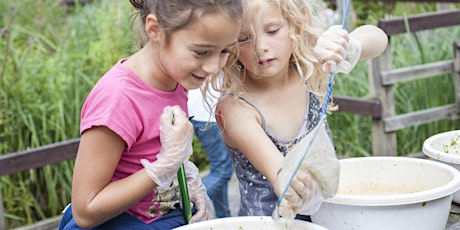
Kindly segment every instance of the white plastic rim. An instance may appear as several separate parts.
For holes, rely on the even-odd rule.
[[[443,163],[424,159],[405,157],[394,157],[385,156],[381,157],[363,157],[344,159],[339,160],[341,164],[342,169],[345,164],[361,164],[373,167],[386,167],[389,165],[419,165],[419,166],[435,168],[444,174],[452,176],[449,182],[431,189],[411,193],[393,194],[378,195],[346,194],[338,194],[332,198],[325,200],[325,202],[339,204],[357,206],[386,206],[410,204],[428,201],[448,196],[460,189],[460,172],[453,167]]]
[[[460,130],[455,130],[437,134],[432,136],[425,140],[423,144],[422,151],[428,156],[434,159],[445,162],[456,164],[460,164],[460,155],[447,153],[443,149],[443,145],[448,145],[451,141],[454,138],[458,139],[460,136]],[[458,143],[458,144],[460,148],[460,143]]]
[[[273,217],[265,216],[245,216],[241,217],[233,217],[221,218],[185,225],[174,229],[177,230],[287,230],[285,229],[294,230],[327,230],[327,229],[319,225],[310,222],[298,220],[291,220],[281,219],[276,221],[271,218]]]

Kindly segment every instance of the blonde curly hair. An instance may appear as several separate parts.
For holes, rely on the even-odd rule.
[[[249,31],[255,31],[258,25],[257,13],[255,13],[255,5],[261,1],[265,1],[276,6],[280,11],[289,26],[291,42],[291,48],[290,67],[292,71],[298,72],[301,77],[300,80],[304,82],[306,89],[317,95],[321,102],[325,100],[324,99],[329,79],[329,74],[323,71],[321,65],[316,59],[313,50],[320,35],[324,32],[315,15],[324,7],[320,6],[321,1],[313,0],[242,0],[243,6],[243,22],[250,22]],[[238,44],[232,50],[227,62],[223,69],[223,77],[220,83],[215,77],[209,78],[204,91],[208,87],[212,87],[222,94],[231,93],[237,97],[245,92],[245,87],[243,83],[245,68],[238,60]],[[329,108],[333,109],[332,99]]]

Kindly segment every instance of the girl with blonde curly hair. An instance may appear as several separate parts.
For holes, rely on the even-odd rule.
[[[367,25],[359,27],[350,33],[338,26],[332,26],[324,32],[317,26],[315,1],[301,0],[243,0],[243,25],[238,37],[238,45],[234,47],[228,61],[223,70],[222,87],[213,86],[223,94],[216,107],[216,119],[221,129],[238,178],[241,198],[238,214],[242,216],[271,216],[281,191],[278,174],[286,154],[313,129],[320,119],[321,107],[324,100],[330,72],[350,72],[359,59],[369,59],[380,55],[388,43],[386,34],[376,26]],[[307,214],[298,218],[308,219],[312,212],[303,212],[319,191],[325,198],[335,195],[338,178],[331,178],[327,181],[320,180],[322,176],[307,168],[301,168],[287,191],[285,198],[287,202],[281,203],[281,215],[287,218],[294,218],[296,214]],[[329,111],[336,109],[331,102]],[[333,188],[326,192],[322,189],[326,187]]]

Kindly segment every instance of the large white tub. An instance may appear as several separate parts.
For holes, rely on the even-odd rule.
[[[430,230],[445,229],[449,215],[452,199],[452,194],[460,188],[460,172],[451,166],[431,160],[403,157],[364,157],[340,160],[341,167],[339,191],[336,196],[323,202],[319,211],[312,216],[312,222],[332,230],[399,230]]]
[[[270,217],[264,216],[250,216],[246,217],[234,217],[215,219],[187,225],[174,229],[177,230],[327,230],[327,229],[318,225],[309,222],[297,220],[290,221],[283,219],[276,221]]]

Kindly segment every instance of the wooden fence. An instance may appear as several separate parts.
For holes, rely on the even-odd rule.
[[[457,119],[459,114],[460,89],[459,82],[460,76],[458,63],[460,62],[459,42],[453,41],[453,60],[445,60],[437,62],[397,69],[392,69],[391,45],[388,46],[384,53],[377,58],[371,60],[369,74],[370,92],[372,98],[377,99],[380,103],[382,111],[381,117],[373,117],[372,126],[372,135],[373,155],[396,156],[397,152],[396,131],[409,127],[445,119]],[[453,73],[456,78],[456,83],[455,90],[457,103],[440,106],[403,114],[396,115],[394,102],[393,87],[396,83],[401,83],[431,77],[438,77],[448,73]],[[384,30],[390,38],[395,35],[408,32],[414,32],[456,25],[460,25],[460,10],[437,12],[410,16],[406,19],[402,18],[388,19],[383,19],[379,21],[378,26]],[[406,30],[405,22],[409,25],[410,31]]]
[[[29,169],[38,168],[48,165],[72,159],[76,156],[79,142],[79,138],[70,140],[44,146],[37,148],[8,154],[4,155],[0,155],[0,177],[21,172]],[[17,229],[18,230],[40,230],[57,229],[59,219],[58,217],[38,222],[37,224]],[[4,217],[4,213],[3,198],[0,189],[0,230],[6,229],[6,225]]]
[[[396,69],[391,69],[391,46],[379,57],[370,61],[370,68],[369,72],[371,99],[367,99],[344,96],[333,96],[342,112],[372,117],[373,155],[396,155],[396,131],[406,127],[417,125],[444,119],[451,119],[458,118],[460,103],[460,42],[453,42],[454,59],[441,61],[427,64]],[[395,115],[395,108],[393,96],[393,85],[400,82],[404,82],[438,75],[446,73],[452,73],[456,75],[456,103],[405,114]],[[18,173],[33,168],[37,168],[75,158],[79,142],[79,138],[62,142],[24,151],[0,155],[0,176]],[[447,11],[409,16],[407,20],[412,32],[449,26],[460,25],[460,11]],[[390,38],[394,35],[407,32],[404,25],[404,18],[382,19],[377,25],[384,30]],[[24,230],[29,229],[56,229],[60,217],[56,217],[42,221],[30,226],[26,226],[18,229]],[[0,230],[6,229],[5,224],[2,195],[0,189]]]

